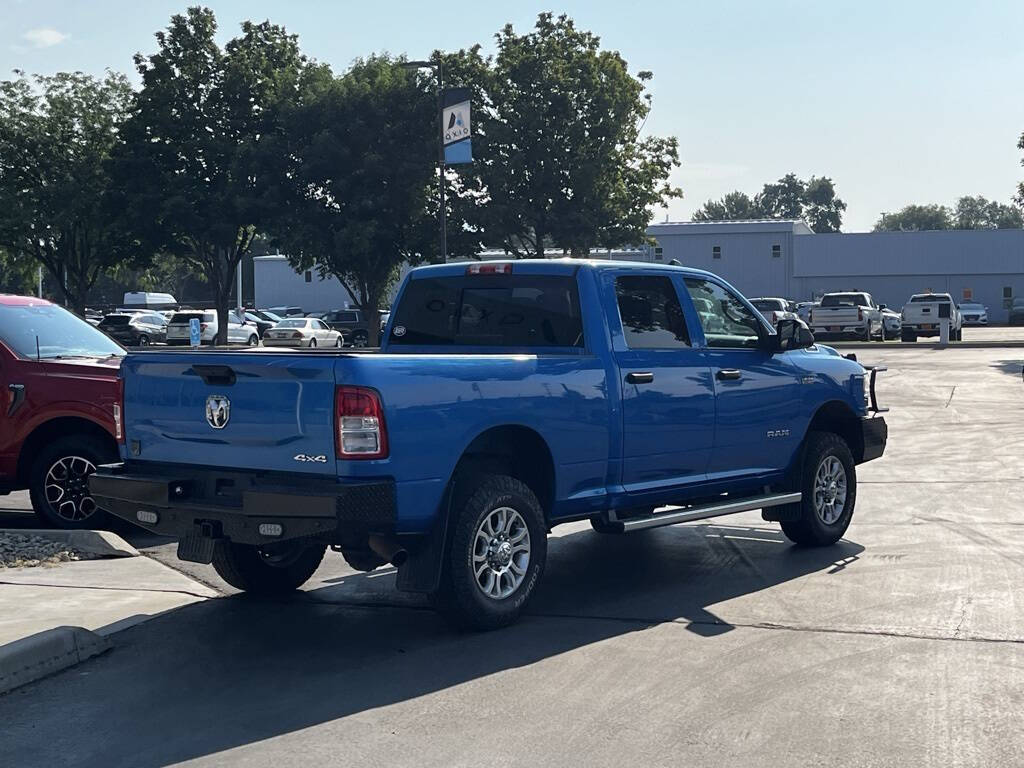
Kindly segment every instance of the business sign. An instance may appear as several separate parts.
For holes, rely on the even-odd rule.
[[[471,137],[470,92],[468,88],[450,88],[443,91],[442,98],[442,139],[446,164],[472,163]]]

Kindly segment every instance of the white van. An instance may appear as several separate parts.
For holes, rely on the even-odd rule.
[[[141,310],[153,310],[172,309],[178,306],[178,302],[174,296],[168,293],[144,292],[125,292],[123,299],[123,309],[130,310],[134,309]]]

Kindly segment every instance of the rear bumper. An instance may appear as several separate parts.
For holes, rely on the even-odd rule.
[[[859,463],[867,462],[882,456],[886,447],[888,431],[884,417],[876,416],[874,417],[861,419],[863,453]]]
[[[396,528],[395,482],[388,480],[347,484],[316,477],[169,466],[141,467],[130,464],[103,465],[90,479],[90,492],[99,505],[114,515],[159,534],[182,538],[199,532],[206,537],[256,545],[314,535],[332,543],[373,534],[392,535]],[[260,526],[266,524],[281,528],[274,536],[261,533]]]

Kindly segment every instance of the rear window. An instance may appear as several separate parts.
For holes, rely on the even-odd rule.
[[[104,318],[100,323],[100,327],[108,327],[125,326],[130,323],[131,317],[127,315],[111,315]]]
[[[308,321],[305,319],[296,319],[292,320],[283,320],[275,327],[284,328],[305,328]]]
[[[169,322],[172,324],[189,324],[192,318],[197,318],[204,322],[212,322],[215,318],[215,312],[180,312],[174,314]]]
[[[942,302],[951,302],[951,297],[947,295],[926,294],[928,295],[916,295],[911,298],[911,303]]]
[[[396,309],[389,343],[394,346],[433,345],[452,345],[523,348],[538,347],[582,348],[584,344],[576,280],[569,276],[471,275],[452,277],[410,280]]]
[[[824,296],[821,302],[820,306],[824,307],[857,306],[866,306],[868,302],[863,294],[834,294]]]
[[[780,300],[774,300],[758,299],[752,301],[753,306],[760,311],[784,311],[786,308],[784,302]]]

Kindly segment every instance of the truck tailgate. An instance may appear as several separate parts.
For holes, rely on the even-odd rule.
[[[333,476],[336,472],[334,433],[334,356],[244,352],[202,353],[145,352],[127,355],[121,371],[125,381],[124,417],[128,459],[256,470],[285,470]],[[208,403],[214,412],[208,418]]]

